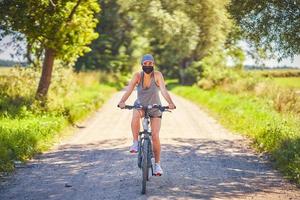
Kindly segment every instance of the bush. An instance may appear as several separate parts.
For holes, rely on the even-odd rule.
[[[186,85],[192,85],[197,82],[200,78],[202,74],[202,64],[203,63],[194,61],[191,65],[184,69],[182,69],[180,70],[181,84]]]
[[[219,87],[227,88],[227,90],[231,90],[233,88],[229,88],[232,87],[239,90],[238,91],[244,90],[246,88],[237,89],[233,84],[237,83],[237,81],[243,82],[245,86],[248,85],[246,84],[251,85],[253,81],[251,80],[255,78],[247,74],[243,74],[238,70],[231,68],[219,67],[213,68],[209,67],[211,68],[205,68],[204,70],[202,79],[197,84],[199,87],[204,89],[207,85],[208,82],[210,86],[209,89],[211,89]],[[249,84],[247,83],[250,82]]]
[[[8,171],[13,169],[14,165],[14,161],[23,161],[31,157],[36,153],[44,150],[51,146],[52,142],[58,137],[61,130],[68,125],[82,119],[92,111],[98,108],[115,90],[115,88],[107,85],[99,84],[102,74],[98,73],[85,73],[75,74],[70,70],[56,65],[53,75],[48,97],[45,105],[41,106],[39,102],[34,99],[36,89],[38,82],[38,76],[39,72],[31,68],[15,68],[6,75],[1,77],[0,88],[1,95],[0,96],[0,171]]]
[[[279,112],[293,112],[297,114],[300,114],[300,99],[299,95],[296,94],[295,90],[291,89],[280,89],[275,96],[274,94],[273,97],[273,103],[275,110],[277,110]]]

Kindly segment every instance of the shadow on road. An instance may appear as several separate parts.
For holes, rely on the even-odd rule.
[[[154,198],[161,199],[166,198],[170,199],[187,198],[195,199],[236,198],[241,198],[245,195],[251,195],[261,191],[272,193],[275,188],[280,188],[283,183],[280,177],[276,176],[270,166],[249,152],[237,141],[222,140],[218,141],[195,139],[177,139],[162,140],[162,163],[165,173],[163,177],[152,177],[148,185],[146,196],[140,196],[140,183],[141,175],[136,164],[136,155],[128,154],[127,139],[113,140],[107,140],[86,145],[65,145],[53,152],[43,154],[22,168],[18,169],[16,174],[7,181],[1,184],[0,199],[116,199],[139,199]]]

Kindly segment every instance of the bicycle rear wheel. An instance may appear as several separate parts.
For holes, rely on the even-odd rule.
[[[146,184],[148,179],[149,173],[149,169],[148,165],[149,157],[148,159],[149,153],[148,154],[149,148],[149,140],[145,139],[147,140],[144,140],[142,150],[142,194],[145,194],[146,192]]]

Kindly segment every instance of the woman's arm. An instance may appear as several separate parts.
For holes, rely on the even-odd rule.
[[[168,103],[169,104],[169,108],[171,109],[175,109],[176,107],[171,98],[166,88],[163,76],[161,72],[157,72],[158,76],[158,82],[161,92],[162,95]]]
[[[139,73],[137,73],[139,72],[135,73],[132,79],[129,84],[128,83],[127,89],[125,93],[122,97],[118,105],[120,108],[124,108],[125,107],[125,103],[128,98],[131,94],[135,87],[139,79]]]

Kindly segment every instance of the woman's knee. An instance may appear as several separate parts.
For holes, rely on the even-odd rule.
[[[152,140],[154,143],[159,142],[159,132],[154,131],[154,133],[152,130]]]
[[[133,113],[132,117],[132,121],[139,121],[141,117],[140,113],[136,110],[134,110]]]

